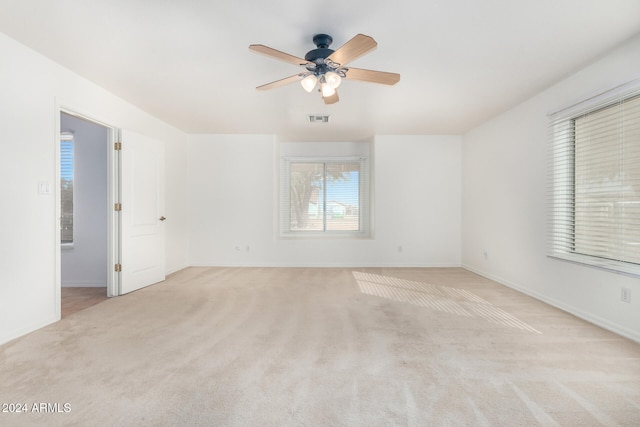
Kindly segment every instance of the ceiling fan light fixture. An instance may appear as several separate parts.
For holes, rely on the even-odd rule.
[[[308,92],[308,93],[312,92],[316,85],[317,81],[318,80],[316,76],[312,74],[309,74],[301,80],[301,84],[304,90]]]
[[[321,93],[324,103],[328,105],[333,104],[339,101],[337,89],[343,79],[356,80],[389,85],[395,85],[400,79],[400,74],[379,71],[354,68],[346,64],[369,52],[378,45],[372,37],[359,33],[336,50],[328,48],[333,41],[331,36],[324,34],[316,34],[312,39],[317,48],[310,51],[303,58],[280,51],[261,44],[250,44],[249,49],[254,52],[264,54],[278,60],[286,62],[305,69],[295,74],[257,87],[261,91],[275,88],[299,81],[304,90],[310,93],[316,89]]]
[[[336,73],[332,71],[329,71],[324,74],[324,78],[326,83],[327,84],[334,89],[338,88],[341,82],[341,77]]]

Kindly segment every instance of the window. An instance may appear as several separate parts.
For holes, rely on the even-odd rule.
[[[369,230],[368,187],[368,162],[366,158],[310,158],[283,158],[281,166],[281,234],[291,236],[327,235],[368,236]]]
[[[640,274],[640,90],[627,90],[612,96],[598,97],[553,117],[551,123],[549,226],[549,255],[631,274]]]
[[[72,133],[62,133],[60,145],[60,171],[61,181],[60,185],[61,197],[61,244],[65,245],[69,245],[73,243],[73,222],[74,202],[73,198],[74,170],[74,142]]]

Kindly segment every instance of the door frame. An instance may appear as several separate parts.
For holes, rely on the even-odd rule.
[[[55,144],[55,181],[53,185],[55,197],[55,218],[57,226],[55,228],[55,290],[56,318],[61,319],[61,248],[60,244],[61,232],[59,227],[61,215],[61,195],[58,188],[61,177],[60,154],[60,135],[61,129],[60,116],[64,113],[91,122],[106,128],[108,134],[107,141],[108,147],[107,154],[107,218],[110,218],[107,222],[107,297],[119,296],[120,277],[115,271],[114,267],[120,260],[120,222],[118,213],[114,208],[115,203],[119,200],[120,192],[119,151],[114,150],[114,145],[120,136],[120,129],[114,126],[92,114],[85,113],[82,109],[75,108],[56,100],[55,134],[54,138]]]

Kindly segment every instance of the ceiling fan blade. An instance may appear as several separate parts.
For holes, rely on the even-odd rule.
[[[378,71],[354,68],[347,67],[346,76],[345,78],[351,80],[357,80],[383,84],[389,85],[393,85],[397,83],[400,79],[400,74]]]
[[[328,58],[329,59],[343,66],[359,57],[376,48],[377,42],[372,37],[362,34],[358,34],[331,54]]]
[[[332,95],[327,97],[323,97],[324,103],[327,104],[333,104],[338,102],[339,100],[338,92],[336,90],[335,93]]]
[[[249,46],[249,49],[255,52],[260,53],[265,55],[282,61],[291,63],[295,65],[304,65],[308,63],[305,59],[294,56],[260,44],[253,44]]]
[[[259,86],[255,89],[262,90],[266,90],[273,89],[279,87],[298,81],[302,78],[303,74],[301,73],[288,77],[269,83]]]

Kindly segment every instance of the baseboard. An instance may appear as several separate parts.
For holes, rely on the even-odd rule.
[[[165,276],[168,276],[190,267],[190,265],[182,265],[184,266],[177,267],[166,271]]]
[[[62,287],[107,287],[107,283],[105,282],[90,282],[81,281],[77,282],[66,282],[61,284]]]
[[[253,263],[228,263],[224,264],[202,263],[193,263],[191,267],[235,267],[258,268],[344,268],[459,268],[463,266],[458,263],[446,263],[420,264],[406,263],[408,264],[390,263],[353,264],[331,263],[304,264],[276,263],[263,264]]]
[[[483,271],[463,263],[462,268],[470,271],[505,286],[532,297],[536,299],[573,315],[579,318],[609,331],[636,342],[640,343],[640,333],[617,324],[579,309],[575,307],[523,287],[513,282]]]
[[[30,333],[45,327],[60,320],[61,319],[55,317],[41,322],[33,323],[23,328],[17,329],[19,330],[10,331],[6,334],[0,336],[0,345],[3,345],[15,339],[20,338]]]
[[[190,267],[192,267],[188,265],[186,266],[185,266],[173,269],[166,272],[165,276],[168,277],[181,271]]]

